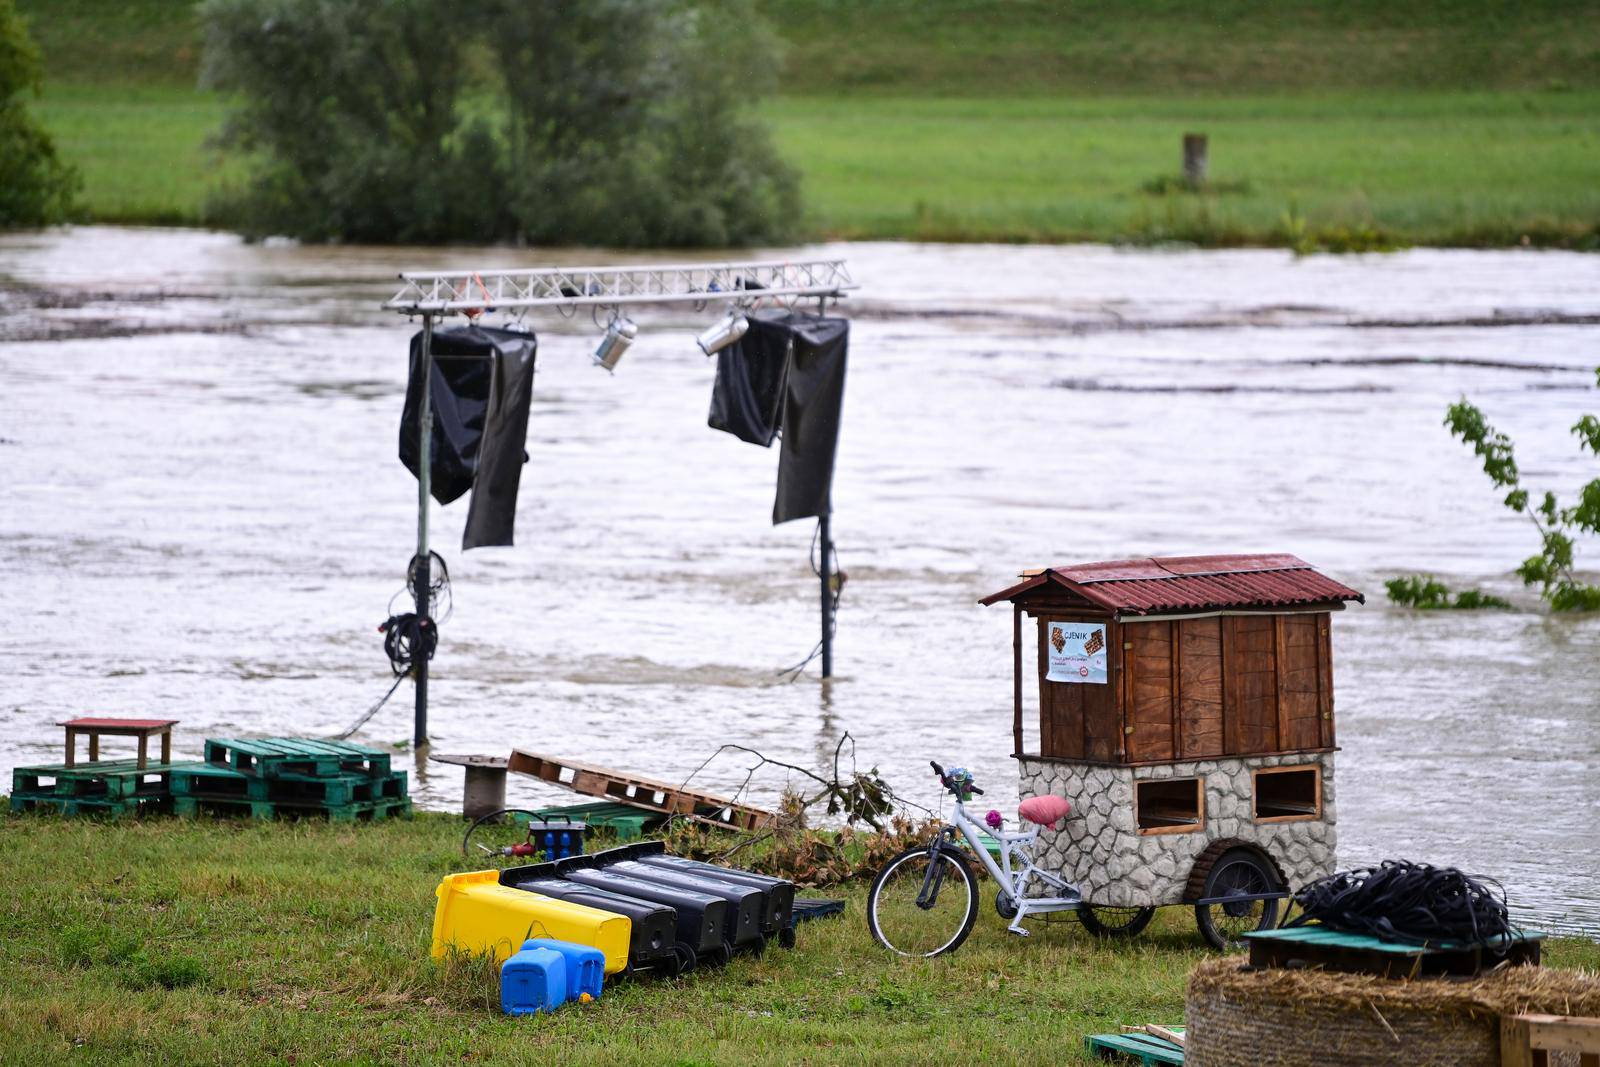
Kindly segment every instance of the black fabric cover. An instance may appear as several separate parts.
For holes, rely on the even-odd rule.
[[[782,436],[773,524],[826,514],[831,508],[831,489],[846,372],[849,324],[845,319],[780,312],[749,314],[750,328],[739,341],[720,352],[708,424],[756,445],[769,446],[779,432]]]
[[[783,388],[782,437],[773,524],[809,517],[820,517],[831,512],[831,488],[840,426],[848,350],[849,324],[847,319],[784,313],[782,317],[765,320],[785,324],[794,338]]]
[[[747,332],[737,341],[717,353],[718,362],[708,422],[711,427],[726,431],[749,443],[769,447],[780,429],[784,381],[794,334],[785,324],[773,322],[751,315]]]
[[[430,461],[430,493],[442,504],[473,491],[463,538],[463,548],[513,544],[515,508],[526,437],[537,342],[531,333],[471,326],[434,331],[430,400],[434,416]],[[418,474],[418,435],[421,400],[421,335],[412,338],[410,372],[399,436],[399,458],[414,474]]]

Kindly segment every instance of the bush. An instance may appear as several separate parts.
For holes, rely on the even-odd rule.
[[[496,241],[692,246],[778,241],[790,236],[798,211],[797,181],[747,107],[770,82],[775,45],[746,0],[585,0],[483,0],[467,13],[453,0],[208,0],[202,10],[206,28],[205,80],[238,92],[241,101],[221,140],[251,158],[249,181],[214,200],[209,214],[252,235],[285,234],[308,240],[387,242]]]
[[[1446,610],[1510,609],[1512,605],[1502,598],[1476,590],[1466,590],[1454,594],[1447,586],[1433,578],[1419,575],[1389,579],[1384,583],[1391,602],[1423,610]]]
[[[37,94],[41,86],[41,60],[12,0],[0,0],[0,228],[39,226],[66,221],[82,182],[76,171],[58,158],[52,139],[29,115],[22,99],[27,92]]]

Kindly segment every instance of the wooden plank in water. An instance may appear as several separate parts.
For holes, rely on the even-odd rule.
[[[508,769],[567,787],[582,794],[600,797],[647,811],[682,815],[704,823],[734,830],[764,829],[776,819],[773,813],[737,803],[729,799],[629,773],[569,759],[514,749],[508,761]]]

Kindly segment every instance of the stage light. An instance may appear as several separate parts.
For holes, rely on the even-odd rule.
[[[619,316],[609,323],[593,357],[596,364],[611,372],[633,342],[637,334],[637,326],[626,317]]]
[[[740,339],[749,329],[749,321],[742,312],[736,308],[730,310],[727,315],[700,334],[697,338],[697,344],[708,357],[716,352]]]

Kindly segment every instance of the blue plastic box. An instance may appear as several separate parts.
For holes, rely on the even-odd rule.
[[[501,987],[502,1009],[507,1015],[522,1015],[554,1011],[568,1000],[567,959],[562,953],[529,940],[521,950],[509,957],[501,966]]]
[[[536,947],[558,952],[566,962],[566,988],[568,1000],[579,1000],[585,994],[595,1000],[601,995],[604,975],[604,955],[597,949],[577,943],[547,938],[538,938],[524,941],[523,951]]]

